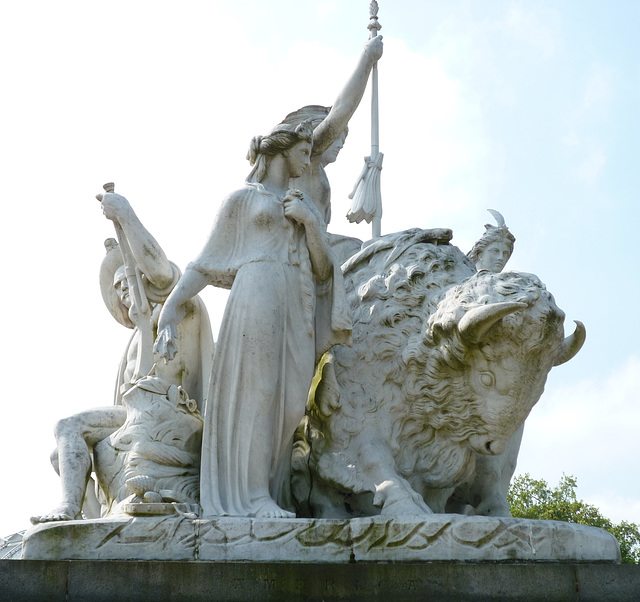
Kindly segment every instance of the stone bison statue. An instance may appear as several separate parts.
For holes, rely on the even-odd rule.
[[[400,515],[462,511],[481,514],[509,515],[506,492],[515,465],[523,423],[540,396],[550,369],[569,360],[578,352],[585,339],[584,326],[578,322],[574,335],[564,338],[564,315],[539,279],[530,273],[478,271],[458,248],[449,244],[451,230],[410,230],[378,239],[343,263],[347,294],[353,313],[353,347],[338,346],[324,356],[319,365],[308,402],[306,419],[298,430],[294,453],[292,490],[301,515],[329,518],[344,518],[379,514]]]

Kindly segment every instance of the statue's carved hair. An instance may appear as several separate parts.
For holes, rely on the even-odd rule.
[[[289,149],[302,141],[313,143],[313,128],[309,120],[298,124],[292,124],[282,123],[277,126],[266,136],[256,136],[252,138],[248,152],[246,156],[253,168],[247,178],[247,182],[260,182],[265,176],[269,161],[272,157]]]
[[[282,123],[296,125],[306,121],[310,122],[314,129],[327,117],[330,111],[330,107],[320,106],[322,105],[309,105],[288,114],[283,120]]]

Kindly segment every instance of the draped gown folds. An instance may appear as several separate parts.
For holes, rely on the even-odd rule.
[[[332,345],[349,342],[351,323],[339,266],[334,260],[332,276],[326,282],[318,282],[312,270],[304,229],[285,217],[283,201],[258,183],[248,183],[244,188],[230,195],[221,208],[208,241],[200,256],[188,268],[204,274],[210,284],[231,289],[220,331],[205,409],[201,471],[201,504],[204,516],[255,516],[274,500],[282,507],[288,507],[291,445],[294,432],[302,417],[317,358]]]

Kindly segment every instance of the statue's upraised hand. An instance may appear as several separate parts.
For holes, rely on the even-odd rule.
[[[364,53],[368,55],[373,62],[377,62],[381,57],[383,53],[383,36],[375,36],[367,41],[364,48]]]
[[[132,211],[131,207],[127,199],[119,194],[107,192],[101,195],[101,201],[103,213],[107,219],[114,221],[121,221],[128,212]]]

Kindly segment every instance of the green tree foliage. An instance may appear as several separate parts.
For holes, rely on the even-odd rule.
[[[556,520],[602,528],[613,534],[620,543],[622,563],[640,563],[640,531],[637,524],[624,521],[618,524],[603,516],[596,507],[576,498],[577,481],[575,477],[563,475],[558,486],[552,489],[544,480],[532,479],[528,474],[515,477],[512,481],[508,495],[512,516],[522,518],[550,520]]]

